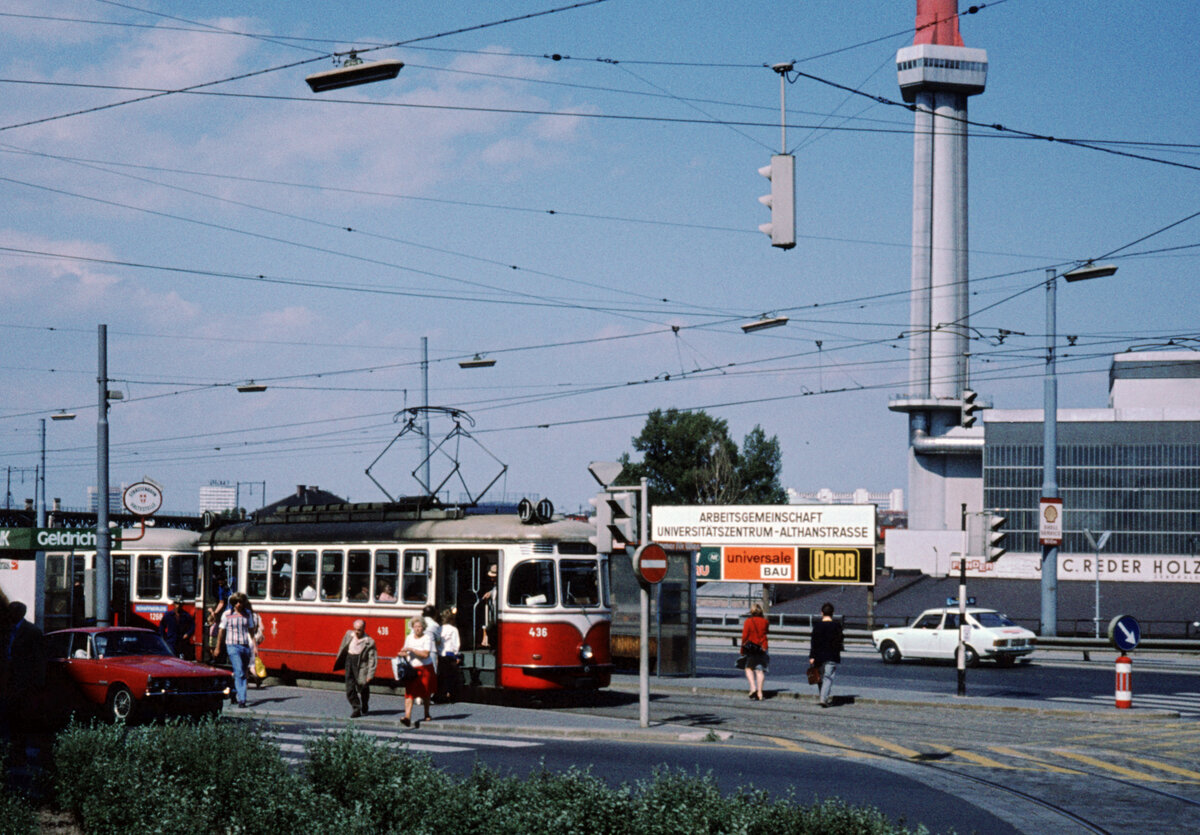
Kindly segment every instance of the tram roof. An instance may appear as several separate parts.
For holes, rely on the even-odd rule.
[[[288,543],[303,544],[372,543],[384,542],[475,543],[525,542],[572,540],[586,542],[594,532],[594,526],[577,520],[560,518],[544,523],[525,524],[514,514],[467,515],[457,508],[449,508],[407,512],[388,505],[337,505],[295,508],[279,513],[221,526],[202,534],[201,543],[205,545],[278,544]]]

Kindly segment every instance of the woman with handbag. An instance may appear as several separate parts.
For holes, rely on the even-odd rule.
[[[749,699],[763,701],[763,685],[769,662],[768,649],[768,623],[760,603],[755,603],[751,608],[750,613],[743,623],[741,651],[745,661],[744,671],[749,685]]]
[[[418,616],[411,619],[411,630],[400,654],[418,674],[405,683],[405,712],[401,723],[406,727],[413,726],[411,715],[414,701],[424,707],[424,721],[432,721],[429,708],[431,696],[437,692],[437,680],[433,668],[435,650],[432,637],[425,629],[424,617]],[[416,724],[418,728],[421,720],[417,720]]]

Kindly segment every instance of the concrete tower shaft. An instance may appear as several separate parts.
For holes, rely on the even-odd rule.
[[[908,414],[910,426],[910,529],[939,530],[958,529],[963,503],[975,505],[980,501],[962,494],[962,488],[980,466],[981,437],[966,437],[958,427],[963,393],[969,386],[967,99],[986,88],[987,51],[963,47],[954,0],[918,0],[915,43],[897,53],[898,80],[903,98],[914,105],[913,231],[911,260],[910,373],[907,393],[892,401],[890,408]]]

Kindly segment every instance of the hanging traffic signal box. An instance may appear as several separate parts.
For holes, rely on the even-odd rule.
[[[966,428],[972,427],[976,422],[978,418],[977,412],[984,408],[977,401],[978,396],[976,392],[971,390],[962,390],[962,400],[960,424]]]
[[[608,502],[609,496],[606,492],[601,492],[589,499],[589,503],[593,505],[596,509],[593,519],[595,527],[595,533],[589,537],[589,541],[595,546],[597,553],[610,553],[613,549],[612,533],[610,528],[611,520],[611,508]]]
[[[1006,553],[1007,549],[1002,544],[1006,537],[1006,532],[1002,530],[1007,518],[993,512],[983,514],[985,524],[984,529],[985,544],[984,553],[988,562],[993,562]]]
[[[770,165],[759,169],[759,173],[771,181],[771,193],[760,197],[759,201],[771,209],[771,222],[762,224],[758,228],[770,237],[773,246],[783,249],[789,249],[795,247],[794,156],[786,154],[772,155]]]

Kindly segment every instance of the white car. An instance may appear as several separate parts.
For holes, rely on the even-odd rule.
[[[955,660],[959,638],[959,611],[957,607],[927,609],[908,626],[875,630],[872,636],[874,645],[885,663],[896,663],[906,658]],[[1037,641],[1034,633],[1018,625],[1005,615],[990,609],[968,607],[966,611],[967,632],[965,653],[967,666],[976,666],[981,659],[992,659],[1002,666],[1012,665],[1016,660],[1028,661]]]

